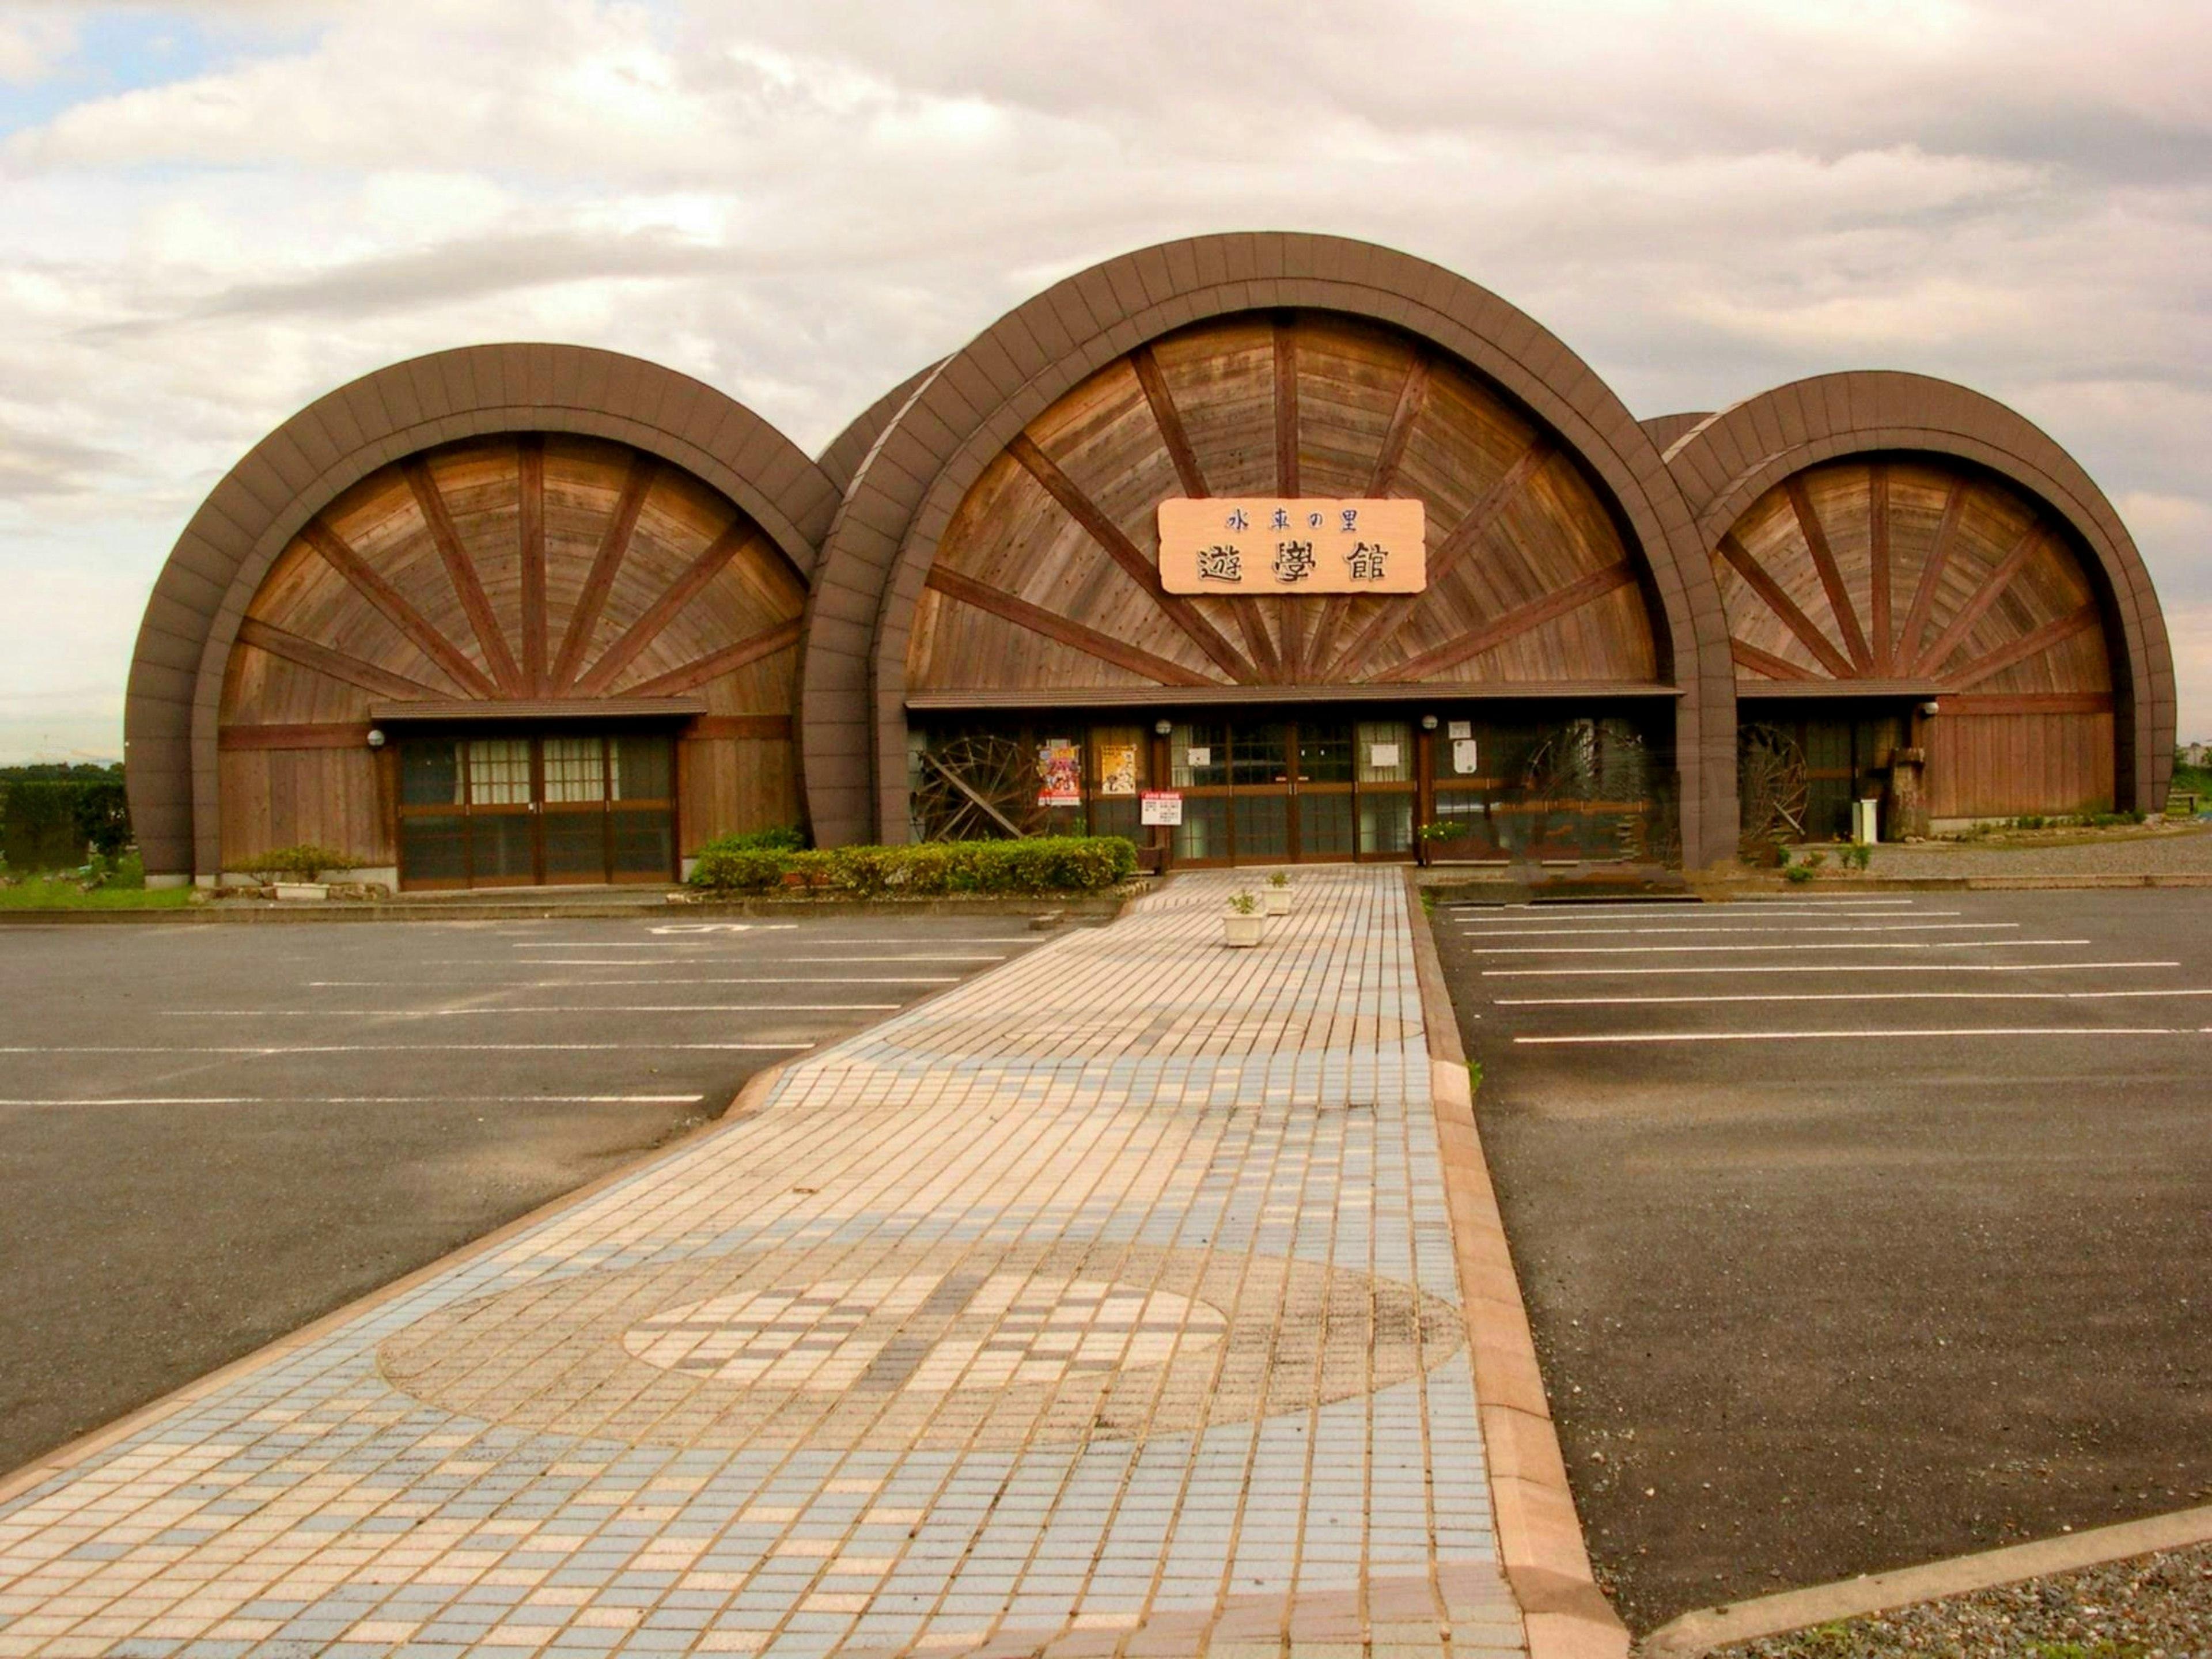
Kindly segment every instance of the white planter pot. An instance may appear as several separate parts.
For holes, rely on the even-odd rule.
[[[330,895],[327,884],[307,883],[277,883],[273,885],[274,896],[280,902],[325,902]]]
[[[1256,913],[1249,915],[1231,914],[1224,918],[1224,941],[1226,945],[1234,948],[1247,948],[1258,945],[1261,942],[1265,922],[1264,916]]]
[[[1287,887],[1280,889],[1270,888],[1265,890],[1265,914],[1270,917],[1287,915],[1291,911],[1291,891]]]

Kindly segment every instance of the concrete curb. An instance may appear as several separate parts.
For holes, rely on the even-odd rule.
[[[1777,896],[1840,897],[1851,891],[2051,890],[2212,887],[2212,873],[2179,872],[2116,873],[1893,877],[1873,875],[1825,879],[1795,886],[1784,881],[1729,883],[1729,889],[1692,883],[1691,891],[1705,902],[1719,903],[1767,899]]]
[[[1439,957],[1414,881],[1405,884],[1453,1239],[1457,1259],[1502,1567],[1522,1613],[1532,1659],[1625,1659],[1630,1634],[1595,1583],[1544,1388],[1530,1328],[1475,1122],[1470,1079]]]
[[[2212,1540],[2212,1506],[2204,1506],[2007,1547],[1686,1613],[1653,1632],[1637,1650],[1641,1659],[1692,1659],[1720,1648],[1838,1620],[1856,1618]]]
[[[511,1238],[654,1164],[737,1125],[756,1112],[789,1067],[803,1056],[771,1064],[746,1079],[722,1115],[549,1201],[295,1330],[0,1477],[0,1505],[14,1500],[35,1486],[235,1380],[270,1365],[447,1270],[501,1246]]]
[[[811,915],[916,915],[1032,916],[1052,910],[1069,921],[1092,919],[1110,922],[1139,895],[1066,898],[982,896],[963,899],[870,900],[854,899],[741,900],[711,902],[534,902],[455,903],[398,901],[386,903],[199,905],[184,908],[138,910],[0,910],[0,926],[289,924],[622,919],[672,920]]]

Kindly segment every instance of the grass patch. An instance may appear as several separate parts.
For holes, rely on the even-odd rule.
[[[152,889],[106,886],[85,892],[74,879],[33,878],[0,888],[0,910],[133,910],[183,908],[190,904],[193,895],[190,888]]]

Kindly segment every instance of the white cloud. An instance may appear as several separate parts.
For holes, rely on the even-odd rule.
[[[233,1],[134,9],[132,28],[198,40],[173,76],[72,59],[70,29],[99,8],[17,3],[0,24],[0,76],[88,89],[0,143],[0,580],[68,559],[89,584],[0,612],[0,659],[101,665],[87,684],[119,685],[142,596],[193,502],[258,436],[331,385],[410,354],[481,339],[565,338],[651,356],[712,380],[814,447],[882,391],[1055,276],[1125,248],[1202,230],[1281,226],[1370,237],[1447,264],[1525,306],[1589,357],[1639,413],[1718,406],[1797,374],[1864,365],[1915,368],[1974,383],[2044,423],[2120,501],[2184,627],[2212,627],[2206,546],[2199,443],[2212,410],[2212,344],[2197,276],[2212,259],[2212,10],[2186,0],[2118,0],[2086,28],[2072,0],[1593,0],[1479,10],[1447,0],[1353,9],[1304,0],[1066,0],[1060,5],[447,0],[434,7]],[[6,700],[30,695],[20,672],[0,684],[0,753],[23,727]]]

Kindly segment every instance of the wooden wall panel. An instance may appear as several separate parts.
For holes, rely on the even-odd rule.
[[[343,494],[278,558],[249,606],[250,626],[228,662],[218,729],[350,726],[367,721],[370,704],[423,697],[530,696],[523,665],[539,665],[543,696],[619,696],[669,675],[705,696],[712,715],[789,718],[794,707],[797,624],[806,599],[804,579],[732,501],[696,478],[618,444],[563,434],[474,438],[384,467]],[[229,868],[269,847],[309,839],[392,857],[376,805],[375,769],[365,748],[280,749],[262,746],[222,753],[223,855]],[[744,738],[690,744],[706,793],[684,804],[684,834],[690,839],[798,818],[793,744],[787,738]],[[542,597],[526,594],[526,547],[543,544]],[[571,652],[562,650],[588,592],[599,607]],[[574,683],[553,684],[564,665]],[[623,509],[635,479],[634,516]]]
[[[1658,655],[1639,589],[1618,575],[1632,558],[1595,490],[1577,466],[1546,449],[1528,418],[1473,373],[1386,327],[1331,314],[1217,319],[1104,367],[1047,410],[984,470],[939,539],[933,574],[908,640],[908,684],[914,690],[1130,689],[1187,684],[1650,681]],[[1411,598],[1163,599],[1158,592],[1158,502],[1188,492],[1193,473],[1212,495],[1290,494],[1361,496],[1375,492],[1424,501],[1431,569],[1428,592]]]
[[[1939,819],[2112,811],[2115,787],[2113,716],[2104,713],[2036,713],[1985,714],[1945,713],[1928,723],[1928,786],[1930,815]]]

